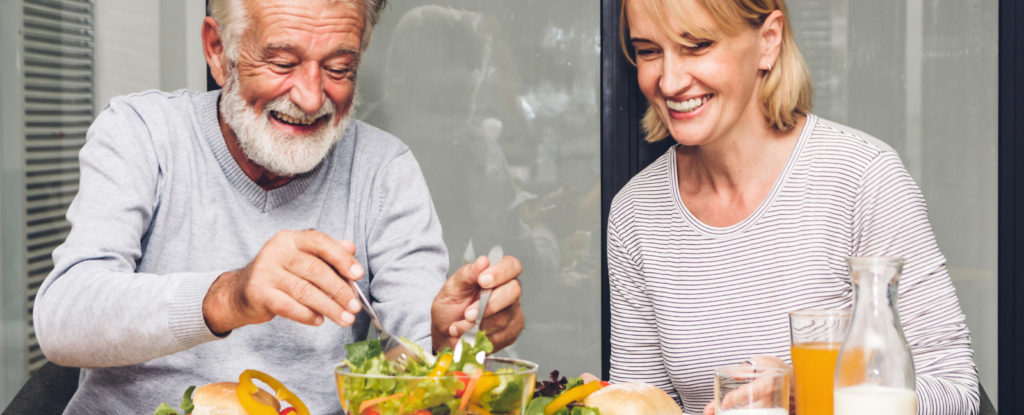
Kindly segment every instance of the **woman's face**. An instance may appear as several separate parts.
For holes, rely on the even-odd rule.
[[[758,98],[761,82],[760,72],[774,62],[774,55],[768,60],[762,30],[745,26],[735,34],[719,36],[716,40],[699,38],[684,32],[683,27],[678,21],[669,21],[670,27],[692,45],[681,44],[667,36],[640,0],[628,0],[626,9],[631,43],[635,50],[640,89],[676,141],[686,146],[705,145],[721,140],[729,141],[758,123],[766,124]],[[698,8],[702,12],[689,18],[695,19],[689,27],[709,27],[722,34],[705,10]]]

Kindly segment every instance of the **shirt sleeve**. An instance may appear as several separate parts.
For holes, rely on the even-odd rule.
[[[854,255],[882,255],[903,257],[906,262],[900,280],[897,304],[899,317],[913,356],[915,371],[919,414],[949,415],[978,413],[979,403],[978,380],[969,333],[956,293],[946,268],[946,262],[937,244],[927,216],[927,207],[922,193],[894,152],[883,152],[867,167],[854,208]]]
[[[678,402],[680,398],[672,383],[665,366],[654,308],[646,289],[639,261],[632,255],[620,236],[615,219],[610,219],[607,232],[607,248],[611,328],[610,382],[628,382],[632,381],[649,383],[662,389]]]
[[[131,105],[116,99],[97,118],[87,133],[87,140],[79,155],[81,173],[79,190],[66,215],[72,227],[67,238],[53,253],[54,267],[37,292],[33,314],[34,327],[39,344],[47,358],[61,365],[92,368],[135,364],[180,351],[217,338],[208,330],[202,315],[202,302],[217,273],[186,273],[157,275],[134,272],[142,252],[142,243],[159,202],[160,162],[148,126]]]
[[[375,213],[369,222],[367,254],[371,296],[376,310],[388,331],[418,343],[427,350],[431,350],[430,309],[433,300],[445,281],[448,263],[448,254],[442,238],[441,226],[433,206],[427,186],[420,169],[411,152],[406,149],[383,166],[374,181],[373,209]]]

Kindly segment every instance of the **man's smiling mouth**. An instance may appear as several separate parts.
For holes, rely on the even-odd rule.
[[[290,125],[302,127],[307,127],[316,124],[320,121],[328,118],[328,115],[324,115],[316,118],[311,117],[295,118],[286,114],[276,111],[271,111],[270,113],[271,117],[280,122]]]

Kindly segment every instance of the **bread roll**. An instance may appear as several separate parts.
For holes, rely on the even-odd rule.
[[[195,407],[191,415],[248,415],[247,411],[242,407],[237,396],[238,382],[218,382],[200,386],[193,391],[193,402]],[[280,403],[270,394],[261,389],[254,395],[255,401],[271,406],[280,412]]]
[[[601,415],[682,415],[682,411],[672,398],[662,390],[652,385],[644,383],[634,383],[618,383],[607,386],[587,396],[582,403],[586,406],[598,408]]]

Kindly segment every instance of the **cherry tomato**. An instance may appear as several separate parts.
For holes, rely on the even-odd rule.
[[[420,410],[414,413],[414,415],[431,415],[433,414],[429,411],[424,409],[425,410]]]
[[[285,415],[292,414],[296,413],[296,411],[293,407],[289,407],[282,410],[279,415]]]
[[[364,410],[361,415],[380,415],[380,413],[377,409],[375,405]]]
[[[611,385],[610,384],[610,382],[601,380],[603,381],[600,381],[600,385],[603,387]]]
[[[470,381],[470,376],[464,372],[458,371],[453,371],[452,373],[456,378],[462,385],[456,390],[455,397],[461,397],[465,391]]]

